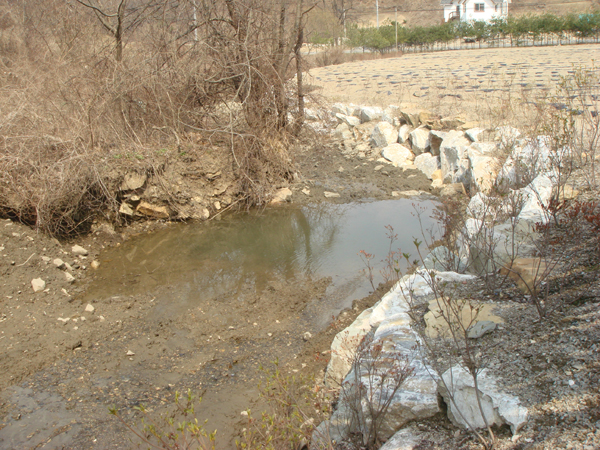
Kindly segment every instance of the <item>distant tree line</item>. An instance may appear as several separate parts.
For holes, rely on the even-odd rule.
[[[523,45],[543,45],[557,43],[563,39],[580,41],[587,38],[597,38],[600,27],[600,11],[590,13],[559,16],[550,14],[538,15],[527,15],[518,17],[496,18],[488,22],[481,21],[465,22],[450,22],[428,27],[408,27],[392,22],[385,23],[378,28],[374,27],[362,28],[355,24],[348,24],[346,44],[351,47],[383,52],[394,49],[397,45],[400,50],[427,50],[446,45],[458,39],[473,43],[485,43],[489,46],[502,45],[518,46]]]

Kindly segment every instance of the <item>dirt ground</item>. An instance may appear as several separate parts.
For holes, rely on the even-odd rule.
[[[204,396],[199,419],[209,419],[208,429],[219,429],[219,448],[231,448],[244,423],[238,412],[257,406],[259,366],[278,358],[285,369],[321,375],[326,365],[331,341],[339,329],[350,323],[359,312],[380,298],[384,288],[344,312],[335,325],[324,330],[313,330],[303,314],[310,303],[321,296],[331,281],[327,279],[299,279],[291,284],[275,281],[245,304],[218,311],[214,305],[202,304],[184,314],[175,315],[166,308],[156,308],[157,298],[171,295],[167,286],[153,292],[97,299],[89,296],[88,287],[96,276],[95,263],[103,264],[102,249],[121,244],[133,235],[171,226],[168,221],[133,221],[120,230],[98,221],[89,235],[70,241],[57,241],[11,220],[0,220],[0,447],[19,449],[129,448],[131,434],[107,412],[112,404],[121,409],[126,420],[133,422],[138,418],[132,408],[141,404],[156,412],[164,412],[172,402],[175,390],[185,392],[188,388]],[[588,349],[576,369],[570,361],[539,363],[559,372],[558,382],[550,379],[547,384],[561,386],[576,371],[586,376],[586,398],[574,395],[570,402],[587,402],[586,412],[577,415],[564,404],[557,405],[551,416],[542,415],[538,423],[549,436],[546,446],[533,447],[523,440],[513,442],[504,429],[504,448],[594,448],[598,441],[598,400],[593,394],[594,373],[598,372],[598,293],[594,286],[588,299],[569,314],[570,322],[555,318],[549,335],[543,327],[528,329],[527,320],[535,320],[527,309],[512,317],[528,318],[518,323],[520,339],[506,339],[504,359],[497,357],[499,366],[527,340],[533,341],[546,334],[544,350],[567,337],[572,347]],[[344,158],[337,147],[327,144],[303,148],[296,156],[299,176],[289,186],[294,204],[322,201],[339,202],[393,198],[393,192],[416,190],[431,192],[429,181],[420,172],[388,167],[381,171],[376,160]],[[214,218],[234,202],[226,169],[228,159],[212,153],[210,171],[201,157],[190,153],[164,176],[173,195],[185,198],[201,195]],[[320,69],[311,75],[325,83],[330,73],[330,101],[345,100],[361,103],[400,103],[396,97],[378,94],[378,83],[369,81],[372,92],[358,92],[355,97],[344,97],[350,76],[366,75],[361,65]],[[480,64],[476,51],[471,54],[475,61],[461,62],[457,51],[449,55],[413,55],[399,59],[397,72],[388,59],[369,66],[375,80],[379,65],[396,73],[412,64],[421,70],[418,86],[430,85],[421,76],[442,73],[441,84],[448,73],[436,67],[451,58],[454,63],[467,64],[457,79],[474,77],[471,64]],[[418,425],[431,438],[423,448],[468,448],[476,445],[459,433],[443,418]],[[556,57],[556,64],[569,65],[568,54],[591,59],[599,47],[564,49],[557,47],[539,50]],[[451,104],[439,107],[469,112],[469,106],[461,106],[453,96]],[[34,292],[31,282],[39,277],[46,282],[41,292]],[[417,98],[408,85],[409,101],[421,104],[429,100]],[[561,438],[568,426],[572,429],[571,440],[563,445]],[[552,406],[553,390],[546,390],[549,396],[537,404]],[[71,248],[76,244],[87,250],[87,255],[76,255]],[[512,49],[515,55],[526,55],[539,49]],[[66,270],[53,264],[56,257],[71,265]],[[539,439],[533,427],[523,439]],[[325,199],[324,191],[340,193],[338,198]],[[531,367],[518,360],[519,370],[525,374]],[[499,63],[498,58],[488,55],[490,62]],[[582,280],[587,289],[594,281]],[[75,280],[67,280],[66,272],[71,273]],[[447,439],[451,446],[437,445]],[[572,437],[581,431],[585,438]]]
[[[337,329],[316,330],[307,318],[307,305],[322,296],[331,279],[299,279],[292,283],[281,281],[271,283],[263,292],[256,292],[249,286],[250,299],[240,311],[239,305],[219,306],[206,302],[183,314],[174,314],[154,304],[156,297],[170,296],[168,287],[136,295],[135,280],[122,281],[131,284],[132,295],[101,298],[88,291],[88,285],[97,278],[95,264],[111,264],[102,258],[103,248],[120,245],[132,236],[171,226],[167,221],[134,221],[117,230],[106,223],[97,223],[90,234],[71,241],[57,241],[19,223],[3,219],[0,223],[1,319],[2,356],[0,360],[0,387],[2,391],[0,445],[4,448],[122,448],[131,436],[108,412],[109,405],[115,405],[134,423],[132,407],[142,404],[153,410],[163,411],[172,402],[175,390],[186,392],[188,388],[204,396],[201,419],[210,419],[207,427],[219,429],[219,448],[232,448],[234,439],[241,428],[230,426],[242,422],[242,416],[231,417],[231,410],[240,412],[254,405],[258,396],[259,367],[279,359],[288,371],[297,370],[322,376],[330,344]],[[412,189],[429,191],[430,181],[420,173],[391,167],[375,171],[377,161],[345,159],[336,146],[320,145],[297,155],[298,181],[289,185],[293,192],[293,202],[299,204],[329,201],[344,203],[364,199],[392,199],[392,192]],[[187,179],[177,193],[184,196],[203,189]],[[364,306],[342,314],[338,326],[348,324]],[[42,278],[46,286],[39,292],[34,292],[31,281]],[[216,166],[210,170],[223,173],[217,181],[226,185],[227,172]],[[71,249],[76,244],[86,249],[87,255],[75,255]],[[323,191],[334,191],[340,194],[339,198],[326,199]],[[209,181],[202,192],[208,197],[215,184]],[[194,166],[193,155],[187,154],[186,170]],[[53,261],[58,258],[71,266],[58,268]],[[172,185],[176,184],[168,169],[163,176]],[[382,293],[362,302],[367,305],[376,301]],[[222,199],[230,191],[221,189],[218,198]],[[313,336],[305,341],[305,332]]]

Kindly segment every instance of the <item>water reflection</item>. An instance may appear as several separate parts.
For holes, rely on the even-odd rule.
[[[384,226],[391,224],[399,235],[398,247],[409,249],[414,236],[419,236],[419,222],[413,214],[412,200],[398,200],[346,205],[322,204],[300,208],[286,207],[257,212],[231,215],[221,220],[206,224],[184,224],[132,239],[119,247],[110,249],[101,255],[101,265],[87,295],[101,298],[109,296],[149,292],[160,286],[170,286],[174,292],[170,299],[178,303],[175,307],[189,307],[200,296],[206,301],[243,300],[246,296],[261,292],[276,280],[289,280],[293,278],[331,276],[333,281],[323,306],[326,317],[369,292],[370,285],[361,274],[362,264],[356,253],[363,249],[375,254],[377,262],[383,258],[388,250]],[[420,207],[433,208],[432,202],[421,202]]]

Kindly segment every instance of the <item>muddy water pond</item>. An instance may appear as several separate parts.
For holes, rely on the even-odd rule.
[[[420,227],[431,227],[430,212],[436,203],[418,198],[351,204],[325,204],[303,207],[287,206],[242,214],[232,214],[211,223],[183,224],[136,237],[100,255],[101,266],[96,272],[84,300],[99,305],[131,298],[149,298],[152,305],[144,319],[136,328],[123,331],[127,347],[119,350],[119,355],[128,350],[136,355],[117,364],[104,364],[105,370],[91,376],[93,383],[130,389],[127,406],[148,397],[146,392],[160,392],[191,389],[202,394],[208,408],[200,409],[199,419],[208,421],[207,428],[219,430],[219,448],[234,448],[233,442],[243,425],[240,412],[249,407],[257,410],[259,367],[274,360],[306,371],[323,364],[315,362],[329,348],[332,330],[327,327],[332,317],[372,290],[358,254],[361,249],[375,255],[372,262],[378,265],[390,249],[385,226],[392,225],[398,238],[393,247],[413,252],[413,236],[420,236]],[[424,210],[419,224],[413,204]],[[375,285],[383,279],[375,268]],[[163,406],[155,404],[157,412]]]
[[[332,277],[324,297],[319,299],[318,315],[311,307],[312,320],[317,328],[325,325],[331,316],[350,306],[353,300],[366,295],[373,289],[365,273],[365,265],[359,256],[361,249],[373,255],[374,283],[381,281],[379,270],[390,248],[386,226],[391,225],[397,237],[392,248],[415,254],[413,240],[421,235],[421,228],[428,230],[432,225],[430,214],[435,202],[401,199],[354,204],[322,204],[304,207],[280,207],[258,212],[233,214],[212,223],[184,224],[134,238],[122,245],[106,251],[101,257],[102,263],[96,279],[88,291],[88,298],[136,294],[152,291],[161,286],[171,286],[167,298],[157,298],[157,306],[161,314],[176,316],[195,306],[198,301],[211,301],[218,305],[247,301],[249,296],[267,289],[276,280],[283,281],[302,278],[318,279]],[[416,206],[421,210],[420,221],[416,213]]]

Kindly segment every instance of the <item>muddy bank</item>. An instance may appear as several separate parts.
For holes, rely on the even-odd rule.
[[[122,408],[126,418],[135,421],[133,406],[143,404],[156,411],[164,411],[172,401],[175,390],[184,391],[190,389],[203,395],[205,406],[199,418],[210,418],[209,427],[221,430],[221,448],[230,448],[238,429],[230,425],[240,422],[239,412],[254,405],[257,398],[258,367],[276,359],[287,369],[320,374],[327,363],[329,346],[336,330],[317,328],[307,313],[307,305],[320,299],[331,282],[329,278],[313,279],[305,277],[293,280],[275,276],[268,285],[257,289],[251,283],[245,286],[247,300],[242,304],[199,302],[191,309],[174,313],[165,306],[174,294],[167,286],[143,292],[136,278],[118,280],[127,294],[96,298],[87,288],[98,272],[93,267],[112,264],[102,257],[102,249],[122,245],[132,236],[171,226],[168,220],[145,221],[132,217],[123,228],[116,228],[103,221],[96,221],[90,234],[71,241],[59,241],[37,233],[29,227],[7,220],[0,222],[0,270],[2,274],[2,324],[3,356],[0,360],[0,382],[2,396],[0,441],[8,448],[34,448],[40,444],[48,448],[121,448],[131,435],[107,412],[110,404]],[[292,191],[292,203],[305,204],[324,201],[342,203],[362,199],[393,199],[392,191],[429,190],[430,181],[419,172],[391,167],[376,170],[376,160],[344,158],[336,147],[321,145],[296,154],[298,172],[297,181],[287,185]],[[190,199],[200,192],[226,210],[228,190],[216,193],[229,177],[222,166],[213,168],[218,177],[199,184],[196,178],[179,174],[170,181],[179,187],[180,198]],[[126,192],[129,197],[153,191],[158,179],[147,177],[143,190]],[[338,326],[349,323],[361,308],[343,313]],[[46,284],[40,292],[34,292],[31,281],[40,278]],[[72,249],[74,245],[82,246],[88,254],[75,254]],[[362,301],[368,305],[377,300],[382,292]],[[324,191],[335,191],[340,197],[325,198]],[[212,220],[219,220],[222,215],[211,209]],[[69,266],[56,267],[54,259],[60,259]]]

